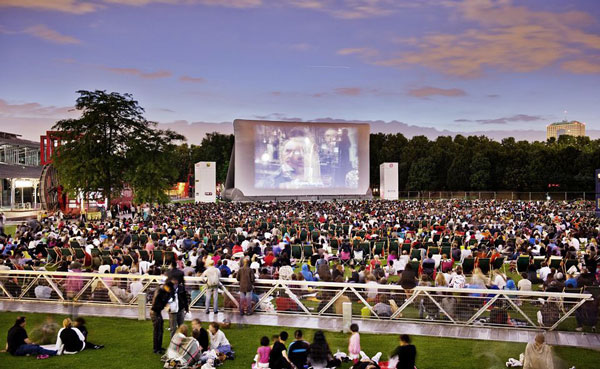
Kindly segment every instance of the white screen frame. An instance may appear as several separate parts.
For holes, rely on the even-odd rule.
[[[369,147],[370,125],[365,123],[332,123],[310,122],[266,121],[235,119],[234,123],[235,151],[235,188],[239,189],[246,196],[295,196],[318,195],[364,195],[368,192],[370,183],[369,158]],[[285,126],[287,130],[295,127],[340,128],[353,128],[357,130],[357,147],[359,180],[357,188],[318,188],[284,189],[256,188],[254,164],[255,154],[255,127],[260,125]]]

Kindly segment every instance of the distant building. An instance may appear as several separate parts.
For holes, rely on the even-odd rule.
[[[39,202],[39,184],[42,167],[40,164],[40,144],[37,142],[21,139],[21,135],[4,132],[0,132],[0,208],[11,209],[19,209],[36,208]]]
[[[554,138],[558,139],[559,136],[563,135],[567,135],[577,137],[585,136],[585,123],[577,121],[564,121],[553,123],[547,126],[547,139]]]

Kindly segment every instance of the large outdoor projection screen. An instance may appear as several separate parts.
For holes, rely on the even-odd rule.
[[[234,120],[235,148],[235,187],[243,192],[244,196],[291,196],[314,195],[364,195],[369,190],[369,124],[255,121],[249,120]]]

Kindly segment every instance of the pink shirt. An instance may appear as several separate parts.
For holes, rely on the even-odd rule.
[[[359,355],[361,350],[360,343],[360,336],[358,332],[351,334],[351,336],[349,342],[348,350],[350,355]]]
[[[258,358],[258,362],[261,363],[268,363],[271,350],[271,347],[269,346],[262,346],[257,349]]]

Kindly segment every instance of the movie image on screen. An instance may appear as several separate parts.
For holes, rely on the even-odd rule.
[[[359,163],[357,145],[358,136],[356,127],[328,127],[318,126],[312,127],[304,125],[295,126],[269,125],[256,125],[254,135],[254,166],[255,170],[254,187],[258,189],[286,189],[287,190],[329,188],[357,189],[359,185]]]

